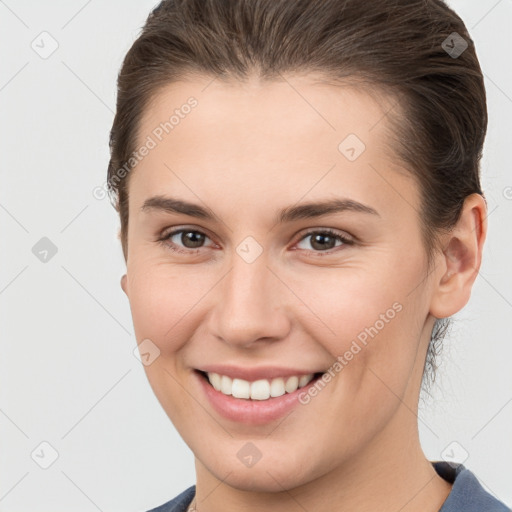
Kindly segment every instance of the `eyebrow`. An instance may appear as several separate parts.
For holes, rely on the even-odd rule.
[[[380,216],[378,212],[373,208],[364,204],[350,199],[342,198],[336,198],[324,201],[303,203],[287,207],[279,211],[276,218],[278,223],[292,222],[297,220],[314,218],[334,213],[338,213],[348,211],[357,212]],[[151,197],[145,201],[140,210],[144,212],[153,211],[163,211],[169,213],[176,213],[207,220],[215,220],[217,217],[211,209],[200,205],[169,197],[159,195]]]

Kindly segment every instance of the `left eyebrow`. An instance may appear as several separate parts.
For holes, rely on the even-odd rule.
[[[342,198],[340,199],[335,199],[319,202],[310,202],[288,207],[282,210],[278,214],[277,219],[279,223],[291,222],[296,220],[314,218],[329,214],[347,211],[358,212],[379,216],[380,215],[374,208],[359,202],[349,199]]]
[[[348,211],[364,213],[379,216],[381,216],[374,208],[359,202],[350,199],[342,198],[338,198],[324,201],[304,203],[287,207],[278,211],[276,218],[278,223],[284,223],[291,222],[302,219],[310,219],[334,213],[338,213]],[[198,218],[209,220],[213,220],[217,218],[213,211],[200,205],[186,201],[164,196],[155,196],[146,200],[142,206],[140,211],[159,210],[171,213],[179,213]]]

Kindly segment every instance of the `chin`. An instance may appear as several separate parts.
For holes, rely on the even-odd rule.
[[[208,465],[205,469],[217,479],[228,485],[241,491],[263,493],[273,493],[287,491],[310,482],[318,476],[313,474],[313,465],[310,457],[305,457],[302,463],[294,457],[288,457],[284,459],[276,460],[270,457],[264,460],[264,456],[251,467],[246,467],[236,458],[231,462],[226,459],[219,464],[220,456],[214,460],[212,465]],[[303,473],[307,467],[307,474]]]
[[[243,471],[233,468],[233,472],[226,478],[221,478],[224,476],[220,474],[215,475],[218,479],[231,486],[241,491],[260,493],[274,493],[292,489],[304,483],[290,475],[285,478],[281,476],[280,472],[276,472],[274,468],[260,468],[258,471],[253,468]]]

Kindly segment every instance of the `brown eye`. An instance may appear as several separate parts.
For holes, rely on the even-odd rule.
[[[174,251],[184,253],[192,253],[197,252],[198,249],[202,248],[206,239],[210,239],[205,234],[199,231],[190,229],[183,229],[170,231],[159,239],[159,242],[163,243],[167,247]]]
[[[184,246],[188,248],[196,248],[201,246],[204,242],[205,238],[205,234],[195,231],[181,231],[181,236],[179,239]]]
[[[353,244],[353,241],[341,234],[335,231],[328,229],[323,230],[311,231],[302,237],[301,242],[309,238],[310,239],[309,244],[313,249],[312,251],[306,247],[305,250],[309,250],[311,252],[326,252],[336,247]],[[337,240],[341,243],[336,244]]]

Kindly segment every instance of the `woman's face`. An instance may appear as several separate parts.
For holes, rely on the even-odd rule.
[[[347,471],[399,455],[406,441],[417,437],[417,401],[426,352],[434,319],[429,313],[433,292],[421,236],[418,187],[407,171],[401,170],[386,150],[388,123],[385,115],[392,105],[351,88],[315,83],[310,78],[294,76],[276,83],[226,83],[198,78],[164,87],[145,112],[138,138],[141,159],[130,177],[127,276],[122,285],[129,298],[137,341],[140,345],[149,382],[170,419],[195,455],[199,473],[242,489],[274,491],[293,488],[334,471]],[[320,373],[325,375],[294,391],[299,377]],[[213,381],[219,391],[204,377],[207,372],[224,375]]]

